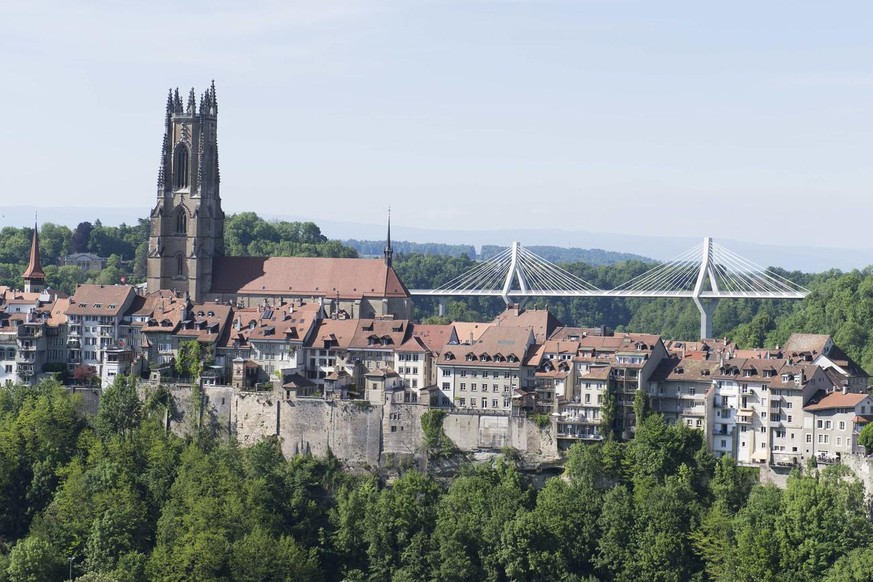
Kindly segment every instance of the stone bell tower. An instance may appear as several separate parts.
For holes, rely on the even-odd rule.
[[[188,293],[192,300],[201,301],[207,297],[212,285],[213,257],[224,255],[224,218],[219,193],[219,171],[217,141],[217,101],[214,82],[201,97],[198,108],[193,87],[184,106],[177,89],[169,94],[166,107],[165,128],[157,188],[157,203],[151,212],[149,246],[147,262],[147,289],[149,293],[163,289]]]

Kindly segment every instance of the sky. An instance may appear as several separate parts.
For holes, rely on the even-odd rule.
[[[31,1],[1,0],[0,5],[0,111],[1,206],[27,205],[140,209],[142,217],[154,203],[167,89],[203,91],[214,78],[218,93],[223,206],[228,213],[243,211],[370,224],[383,223],[390,205],[393,224],[451,230],[550,228],[650,236],[713,237],[771,244],[868,248],[873,207],[873,2],[673,2],[585,0],[347,1]]]

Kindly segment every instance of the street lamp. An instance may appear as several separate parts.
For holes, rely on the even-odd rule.
[[[72,564],[75,558],[75,556],[71,556],[67,558],[69,562],[69,580],[72,581]]]

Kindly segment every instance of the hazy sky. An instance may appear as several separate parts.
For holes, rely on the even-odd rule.
[[[217,84],[224,210],[381,223],[390,204],[395,223],[440,228],[559,228],[653,235],[711,236],[772,243],[868,247],[873,203],[873,2],[457,1],[164,2],[0,0],[0,110],[0,157],[3,166],[0,205],[33,204],[148,208],[154,203],[167,87],[203,90],[213,77]]]

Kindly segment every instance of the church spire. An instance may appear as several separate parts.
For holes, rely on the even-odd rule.
[[[393,251],[391,241],[390,218],[390,206],[388,212],[388,218],[387,233],[386,246],[383,251],[383,254],[385,263],[388,267],[392,267]]]
[[[38,292],[42,290],[45,282],[45,275],[42,269],[39,257],[39,245],[37,225],[35,221],[29,260],[28,266],[23,275],[25,282],[25,292]]]

